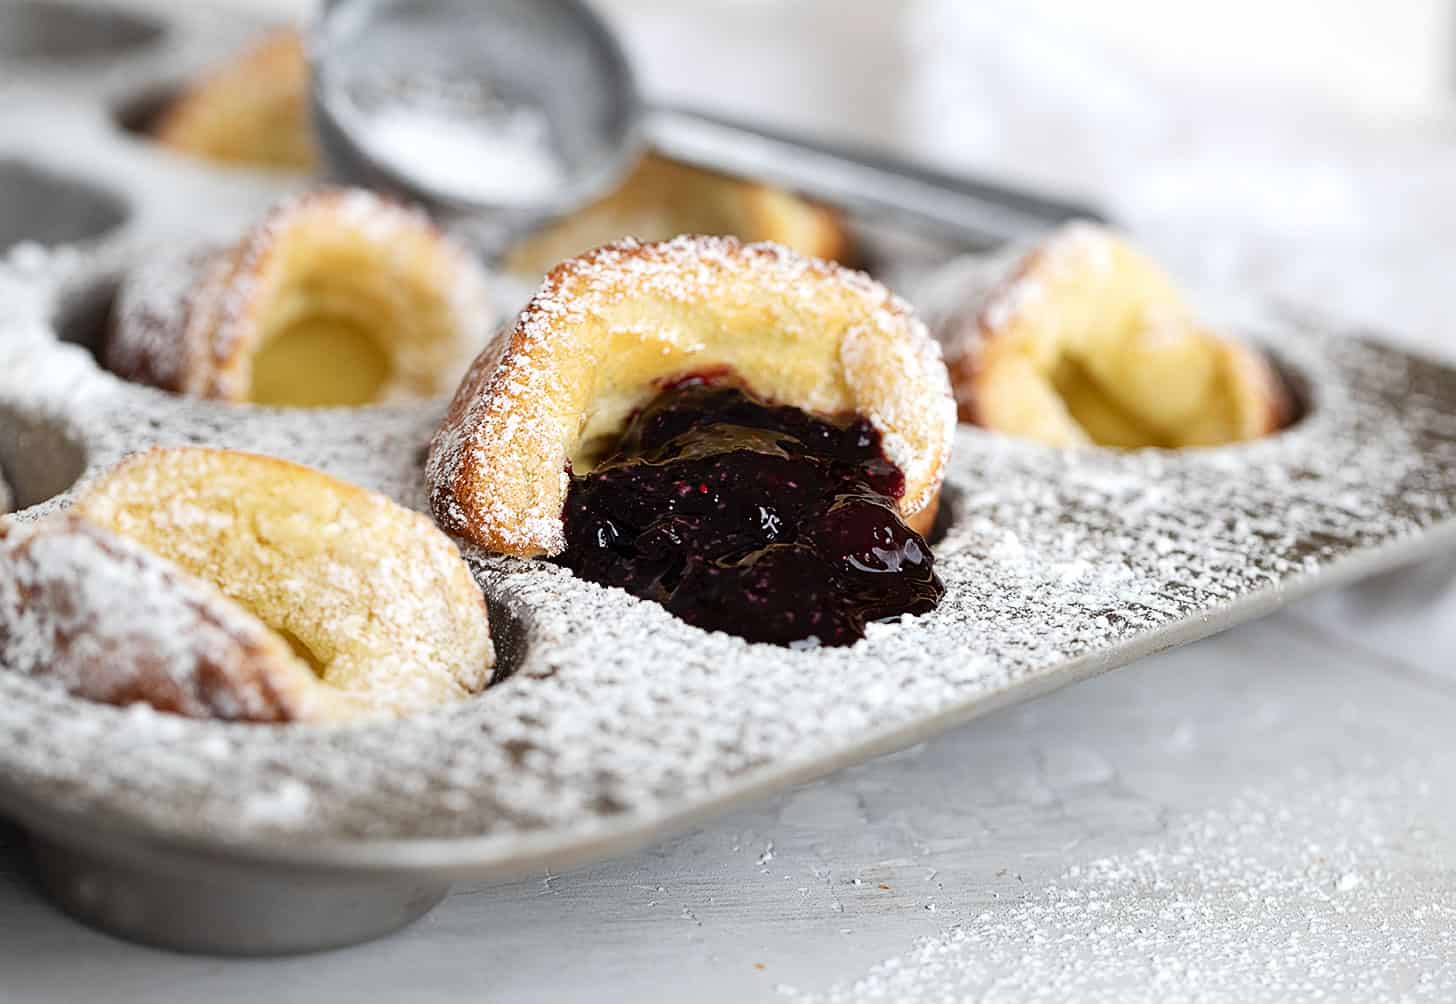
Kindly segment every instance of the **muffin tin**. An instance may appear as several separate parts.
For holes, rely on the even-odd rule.
[[[505,679],[476,700],[401,722],[341,727],[229,725],[78,702],[42,682],[0,670],[0,809],[31,830],[40,879],[63,909],[122,936],[186,950],[262,955],[346,944],[389,931],[429,910],[454,880],[502,878],[618,853],[742,801],[925,738],[972,717],[1261,615],[1300,595],[1424,556],[1456,539],[1456,371],[1379,345],[1288,320],[1262,333],[1306,407],[1300,423],[1256,444],[1179,453],[1052,450],[964,427],[958,431],[935,545],[947,598],[933,615],[876,626],[853,648],[795,652],[692,629],[656,607],[544,563],[466,554],[488,601]],[[146,250],[238,225],[299,181],[184,162],[125,132],[117,119],[238,44],[256,26],[205,12],[149,16],[55,2],[0,7],[0,39],[24,28],[36,42],[19,63],[0,48],[0,172],[25,181],[0,188],[0,244],[16,242],[0,266],[0,464],[26,520],[64,506],[72,488],[138,448],[191,443],[247,448],[307,463],[423,508],[422,457],[444,403],[298,412],[182,400],[108,375],[94,361],[115,279]],[[885,232],[865,231],[891,274],[914,278],[930,249]],[[90,33],[118,44],[73,47]],[[79,27],[92,17],[131,28]]]

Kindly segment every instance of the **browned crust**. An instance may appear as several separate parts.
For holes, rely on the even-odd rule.
[[[903,518],[907,526],[923,537],[929,538],[935,525],[939,513],[942,494],[941,490],[937,488],[927,504],[919,511]]]
[[[691,165],[652,152],[644,156],[616,189],[594,203],[519,241],[507,257],[506,266],[517,273],[535,275],[552,268],[563,253],[573,255],[585,252],[590,244],[629,236],[648,242],[687,233],[714,233],[734,236],[746,242],[769,241],[787,245],[804,254],[855,266],[860,255],[842,211],[767,184]],[[603,232],[602,217],[621,227],[622,218],[646,216],[671,228],[666,232]]]
[[[74,696],[120,706],[140,703],[185,717],[267,723],[293,721],[305,716],[299,693],[285,682],[297,673],[286,647],[277,637],[214,590],[142,548],[75,515],[63,514],[37,524],[0,529],[0,659],[9,669],[59,681]],[[143,583],[170,596],[169,610],[186,612],[185,624],[126,624],[108,610],[92,608],[98,592],[88,587],[84,576],[104,574]],[[49,561],[35,552],[47,542],[68,539],[80,544],[81,563]],[[157,632],[171,629],[177,636],[165,642],[166,659]]]
[[[818,221],[816,229],[820,235],[821,241],[815,255],[838,263],[848,268],[859,269],[867,267],[865,256],[850,231],[845,214],[830,206],[804,199]]]
[[[242,307],[234,295],[243,276],[256,275],[274,238],[272,229],[281,222],[279,206],[237,243],[223,248],[199,248],[182,257],[163,258],[142,267],[123,284],[116,316],[105,346],[105,368],[127,380],[177,394],[213,400],[241,401],[241,395],[229,391],[222,375],[237,367],[253,346],[249,339],[223,337],[229,318]]]
[[[246,398],[246,389],[236,375],[257,346],[255,332],[260,313],[257,295],[249,295],[249,286],[272,267],[282,242],[288,239],[290,225],[312,213],[345,213],[349,198],[365,197],[381,211],[395,213],[435,241],[448,242],[443,230],[421,213],[388,196],[323,185],[277,203],[232,245],[220,248],[198,248],[180,256],[166,257],[144,264],[123,282],[114,319],[102,354],[106,368],[124,379],[178,394],[237,403]],[[473,267],[456,251],[451,252],[461,268]]]
[[[490,346],[478,355],[462,380],[432,441],[427,461],[426,476],[431,511],[438,525],[447,532],[465,539],[473,539],[472,529],[484,516],[465,500],[470,494],[470,488],[481,480],[475,450],[464,450],[455,463],[447,467],[437,450],[439,444],[450,438],[469,439],[473,416],[495,392],[495,378],[500,362],[523,337],[517,326],[500,330]],[[547,278],[548,286],[556,274],[554,270]]]
[[[950,322],[953,336],[942,340],[947,367],[957,404],[958,419],[963,423],[986,427],[978,403],[980,382],[987,377],[984,359],[988,346],[1000,333],[991,316],[992,307],[1016,285],[1041,266],[1049,251],[1048,242],[1043,242],[1020,257],[1015,264],[990,290],[971,314]]]
[[[182,153],[224,163],[247,164],[268,168],[310,171],[317,167],[319,158],[308,123],[308,75],[304,37],[298,29],[282,28],[268,34],[223,63],[189,83],[154,118],[148,131],[159,144]],[[262,144],[253,148],[238,145],[239,136],[249,136]]]
[[[458,537],[470,538],[472,511],[454,504],[462,487],[471,483],[478,475],[474,461],[467,458],[457,468],[453,478],[437,478],[427,475],[431,509],[442,528]],[[488,393],[500,359],[510,344],[510,339],[501,336],[497,345],[479,356],[461,383],[442,423],[442,429],[462,430],[472,406]],[[942,492],[937,485],[926,504],[916,512],[902,516],[907,526],[924,537],[929,537],[938,516]]]
[[[526,330],[528,316],[544,312],[544,304],[559,295],[579,260],[591,261],[600,250],[559,263],[548,274],[513,326],[503,327],[488,346],[475,358],[452,398],[442,422],[431,440],[425,471],[431,511],[437,524],[450,534],[497,551],[528,558],[540,552],[534,549],[513,547],[505,541],[482,535],[481,528],[488,516],[474,504],[475,488],[484,480],[480,471],[477,428],[486,408],[495,396],[504,392],[497,379],[501,363],[512,355],[524,353],[528,338]]]
[[[977,384],[981,367],[977,363],[979,352],[973,349],[953,359],[947,359],[947,368],[956,400],[958,421],[966,424],[981,425],[982,421],[977,406]]]
[[[741,206],[749,220],[748,233],[727,234],[747,243],[768,241],[786,243],[789,236],[781,220],[776,217],[771,199],[781,196],[789,200],[793,210],[810,222],[814,239],[806,246],[793,246],[799,253],[854,268],[858,252],[844,214],[830,206],[769,184],[675,161],[657,154],[649,154],[648,159],[680,172],[692,172],[736,192]]]
[[[495,351],[487,351],[479,356],[461,383],[442,423],[442,427],[461,428],[472,405],[488,392],[503,350],[510,342],[502,337]],[[452,503],[460,486],[469,483],[477,474],[473,461],[467,459],[459,466],[453,479],[429,479],[430,504],[438,523],[446,530],[458,536],[467,537],[471,513],[467,510],[459,511]],[[939,512],[941,492],[937,486],[924,508],[903,517],[907,526],[924,536],[930,533]]]
[[[784,193],[794,200],[797,209],[813,222],[813,246],[796,248],[800,253],[834,262],[852,268],[859,268],[862,256],[849,228],[845,215],[835,208],[806,198],[795,193]],[[758,221],[758,233],[764,235],[752,239],[773,241],[780,240],[780,228],[764,209],[760,200],[753,214]],[[721,179],[750,187],[756,195],[774,194],[780,191],[764,183],[732,178],[724,175],[715,175]]]
[[[984,362],[991,347],[1004,332],[994,321],[994,311],[1010,290],[1042,267],[1052,249],[1053,236],[1027,251],[975,304],[973,309],[954,312],[938,327],[937,336],[943,348],[948,373],[956,400],[958,421],[989,429],[978,404],[982,383],[994,377]],[[1267,401],[1267,418],[1258,431],[1258,435],[1268,435],[1283,429],[1297,417],[1294,399],[1284,380],[1267,355],[1254,347],[1240,342],[1235,344],[1245,353],[1249,364],[1245,374],[1259,381],[1263,388],[1262,395]]]
[[[162,447],[131,455],[82,494],[72,512],[132,544],[181,576],[196,576],[193,586],[212,594],[277,649],[277,662],[288,668],[308,717],[329,720],[398,716],[467,697],[489,685],[495,660],[485,599],[456,546],[426,515],[401,506],[378,493],[278,457],[205,447]],[[194,517],[159,527],[154,513],[172,504]],[[405,579],[396,575],[401,560],[411,567]],[[288,680],[275,668],[274,682]]]
[[[549,542],[529,532],[521,538],[503,535],[476,499],[500,486],[490,484],[489,472],[480,469],[486,416],[499,399],[515,393],[502,381],[505,361],[528,355],[531,328],[558,324],[560,298],[580,276],[594,271],[602,260],[628,260],[648,267],[660,263],[665,249],[687,242],[696,247],[713,246],[736,256],[773,258],[792,253],[771,244],[744,244],[732,237],[696,237],[644,245],[630,240],[607,245],[556,265],[511,328],[503,329],[494,343],[476,359],[455,395],[432,441],[425,471],[431,508],[438,524],[447,531],[493,551],[526,557],[552,552]],[[934,519],[951,442],[948,431],[928,482],[914,498],[909,491],[901,503],[902,515],[912,527],[928,531]],[[868,278],[827,261],[803,257],[799,264],[818,277],[839,280],[872,282]],[[925,344],[921,349],[934,354],[936,367],[941,366],[939,349],[901,301],[892,298],[884,308],[920,334]],[[625,279],[615,295],[631,296],[630,283]],[[560,532],[560,507],[551,516]],[[556,477],[560,472],[534,472],[533,476]]]
[[[1261,385],[1260,397],[1267,402],[1264,420],[1259,429],[1259,435],[1270,435],[1288,427],[1299,418],[1297,402],[1293,392],[1278,367],[1267,353],[1246,342],[1240,342],[1236,345],[1246,354],[1251,370],[1250,376]]]
[[[1290,427],[1299,419],[1299,408],[1293,393],[1275,366],[1269,364],[1271,401],[1267,421],[1267,435]]]
[[[177,394],[185,394],[203,378],[206,351],[189,333],[199,330],[193,321],[194,313],[206,306],[198,302],[198,295],[213,284],[209,279],[214,270],[230,271],[230,257],[227,249],[201,248],[181,256],[156,261],[144,266],[123,282],[102,352],[104,368],[126,380]]]

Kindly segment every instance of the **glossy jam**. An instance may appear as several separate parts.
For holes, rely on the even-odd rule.
[[[660,603],[687,623],[760,641],[802,647],[850,644],[863,635],[866,622],[934,609],[943,593],[927,543],[901,521],[895,500],[904,492],[904,476],[881,452],[879,434],[863,418],[832,422],[791,407],[771,406],[737,389],[690,379],[667,389],[632,419],[612,453],[588,475],[573,478],[565,509],[567,548],[556,560],[583,577]]]

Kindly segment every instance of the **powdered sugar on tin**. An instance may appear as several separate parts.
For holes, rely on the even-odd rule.
[[[9,781],[76,812],[115,813],[158,834],[282,847],[397,839],[468,838],[472,861],[517,859],[625,833],[776,783],[786,769],[814,770],[903,743],[999,703],[1098,671],[1270,608],[1310,586],[1310,573],[1346,574],[1372,549],[1410,556],[1430,532],[1449,535],[1456,501],[1456,379],[1447,369],[1371,344],[1331,337],[1301,321],[1268,332],[1281,360],[1311,390],[1313,411],[1302,423],[1277,436],[1244,446],[1182,453],[1051,450],[960,427],[942,493],[945,517],[934,547],[947,598],[934,614],[872,627],[863,641],[847,650],[787,651],[692,629],[657,607],[536,562],[472,553],[466,555],[488,600],[505,679],[475,700],[403,721],[344,728],[237,726],[131,713],[80,701],[15,672],[0,672],[0,766]],[[179,398],[103,374],[83,350],[49,341],[57,287],[74,285],[97,261],[50,257],[28,270],[1,268],[0,407],[85,444],[84,482],[136,449],[186,443],[241,447],[315,466],[419,509],[426,507],[422,458],[444,409],[438,404],[299,411],[239,407]],[[309,810],[247,817],[237,807],[289,781],[309,791]],[[529,344],[580,306],[547,296],[519,335]],[[682,283],[622,262],[632,283]],[[559,516],[547,511],[521,532],[541,540]],[[532,412],[512,414],[514,435],[532,436]],[[67,503],[63,495],[16,518],[27,521]],[[487,357],[477,372],[495,380],[499,369]],[[869,294],[871,281],[851,275],[844,280]]]

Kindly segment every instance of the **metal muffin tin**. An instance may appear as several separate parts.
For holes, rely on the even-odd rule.
[[[1305,418],[1285,433],[1245,446],[1182,452],[1055,451],[963,427],[957,434],[936,548],[947,598],[934,614],[877,627],[854,648],[795,652],[692,629],[657,607],[536,562],[467,554],[486,597],[506,678],[476,700],[403,722],[347,727],[227,725],[91,704],[0,668],[0,808],[32,832],[40,879],[63,909],[122,936],[189,951],[266,954],[344,945],[389,931],[425,913],[457,879],[493,880],[619,853],[752,797],[917,741],[978,715],[1256,617],[1308,592],[1411,561],[1456,541],[1456,371],[1369,342],[1331,337],[1292,321],[1262,334],[1306,404]],[[317,466],[420,507],[422,454],[444,404],[313,411],[257,409],[184,400],[113,378],[94,361],[114,280],[147,250],[237,225],[297,182],[181,161],[124,132],[115,119],[231,49],[255,26],[192,10],[158,21],[70,5],[30,2],[0,8],[0,40],[30,32],[24,59],[0,44],[0,182],[0,229],[0,246],[26,240],[70,242],[49,251],[21,244],[0,264],[0,463],[28,520],[65,505],[70,490],[131,452],[156,444],[200,443],[259,450]],[[878,241],[898,275],[915,271],[902,245]]]

